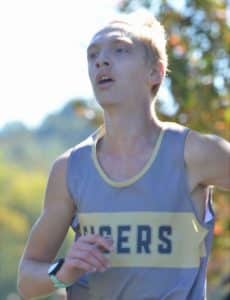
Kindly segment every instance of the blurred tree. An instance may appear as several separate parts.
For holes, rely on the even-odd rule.
[[[27,128],[22,124],[18,122],[13,122],[6,125],[0,132],[0,147],[3,158],[14,163],[14,164],[30,170],[38,169],[43,170],[47,170],[53,160],[67,149],[78,143],[93,131],[97,122],[97,113],[96,111],[89,102],[83,99],[75,99],[70,101],[59,111],[48,115],[38,128],[32,129]],[[80,110],[80,107],[85,108]]]
[[[8,163],[7,164],[0,158],[0,189],[1,193],[0,198],[0,243],[1,247],[0,252],[0,300],[6,300],[9,293],[16,293],[16,281],[19,259],[22,254],[30,229],[40,213],[47,178],[47,174],[41,172],[36,170],[32,171],[25,170]],[[73,239],[73,233],[70,232],[60,251],[63,255],[68,243]]]
[[[166,79],[166,83],[177,105],[177,110],[175,114],[172,118],[177,121],[204,132],[211,132],[230,137],[228,129],[230,124],[230,109],[229,105],[230,91],[230,32],[229,27],[230,23],[227,22],[227,5],[230,10],[230,4],[223,0],[216,1],[210,0],[189,0],[180,2],[169,0],[155,1],[133,0],[124,0],[119,2],[119,9],[122,11],[131,11],[138,7],[145,7],[154,13],[166,28],[168,44],[169,66],[170,71]],[[167,109],[160,105],[159,110],[163,116],[167,114]]]

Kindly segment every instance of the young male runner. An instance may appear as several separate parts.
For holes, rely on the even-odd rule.
[[[205,299],[205,286],[207,261],[210,251],[214,219],[211,203],[211,185],[230,189],[230,144],[218,136],[204,135],[175,123],[161,122],[150,108],[167,71],[166,43],[164,29],[156,19],[147,15],[131,14],[112,22],[95,34],[90,43],[87,51],[89,75],[96,98],[104,111],[104,125],[83,142],[65,153],[55,161],[49,177],[43,210],[32,230],[21,261],[19,271],[19,290],[25,300],[51,293],[58,287],[68,287],[68,299],[119,300],[198,300]],[[65,258],[52,263],[75,214],[79,221],[82,236],[78,237],[66,254]]]

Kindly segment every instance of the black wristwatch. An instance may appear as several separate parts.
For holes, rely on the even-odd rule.
[[[56,276],[57,273],[61,268],[64,262],[64,258],[60,258],[60,259],[55,260],[50,266],[48,270],[48,274],[50,278],[53,283],[55,288],[66,288],[68,287],[73,284],[67,284],[63,282],[60,281]]]

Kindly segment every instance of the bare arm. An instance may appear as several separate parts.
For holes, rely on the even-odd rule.
[[[54,289],[52,283],[48,277],[48,268],[51,262],[55,257],[65,237],[75,211],[72,199],[70,199],[65,186],[66,158],[64,157],[55,162],[50,174],[46,190],[44,206],[43,210],[39,218],[32,228],[19,268],[18,283],[20,294],[26,299],[30,299],[35,296],[45,295],[51,293]]]
[[[230,189],[230,145],[227,141],[220,137],[213,135],[204,135],[194,131],[191,131],[188,136],[185,147],[185,158],[186,164],[188,168],[189,175],[191,182],[192,189],[198,185],[202,185],[206,186],[211,185],[224,189]]]
[[[53,284],[48,275],[48,268],[56,256],[59,249],[66,235],[73,216],[75,212],[75,207],[73,202],[68,193],[66,186],[66,168],[68,155],[64,155],[55,162],[50,174],[47,186],[43,211],[32,229],[19,266],[18,279],[18,290],[22,297],[27,300],[42,297],[53,292],[54,290]],[[62,282],[66,283],[73,282],[79,278],[83,273],[95,270],[102,270],[106,268],[108,261],[98,249],[95,245],[100,245],[104,248],[111,250],[107,241],[96,235],[82,236],[75,242],[71,246],[65,257],[65,261],[57,276]]]

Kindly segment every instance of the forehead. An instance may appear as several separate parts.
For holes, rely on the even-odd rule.
[[[96,33],[91,40],[88,48],[92,47],[96,45],[102,44],[108,42],[116,40],[124,41],[131,44],[137,42],[133,35],[132,35],[130,31],[129,31],[123,26],[118,26],[108,25],[101,30]]]

